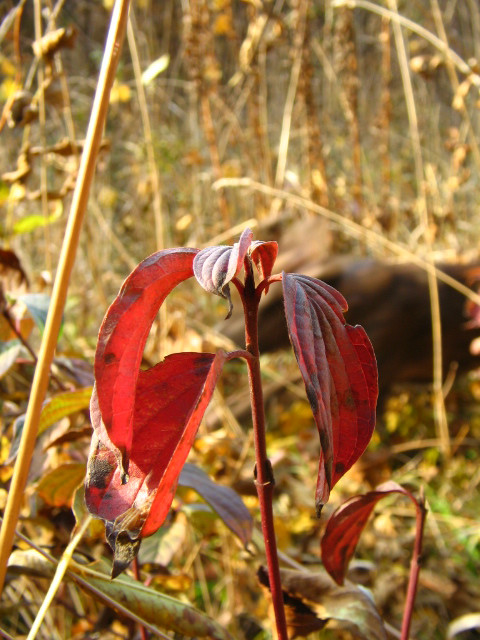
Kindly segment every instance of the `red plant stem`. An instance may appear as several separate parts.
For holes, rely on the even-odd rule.
[[[261,291],[256,292],[253,276],[251,269],[246,269],[247,273],[242,299],[244,307],[245,321],[246,350],[254,357],[247,359],[252,411],[256,463],[255,472],[255,479],[261,516],[262,531],[264,539],[270,588],[277,629],[278,640],[288,640],[288,636],[285,615],[273,518],[273,501],[274,479],[271,465],[266,453],[265,418],[258,343],[258,308]]]
[[[421,560],[423,537],[424,527],[427,511],[423,495],[422,494],[417,502],[416,500],[416,531],[414,547],[410,568],[410,573],[402,624],[401,635],[400,640],[408,640],[416,593],[418,583],[418,579],[421,566]]]

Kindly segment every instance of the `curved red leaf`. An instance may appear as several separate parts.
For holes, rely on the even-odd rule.
[[[100,329],[95,360],[95,373],[98,401],[103,420],[110,439],[121,453],[124,458],[125,467],[128,467],[128,453],[132,446],[133,419],[137,378],[144,348],[151,326],[159,308],[168,294],[181,282],[193,276],[193,261],[198,249],[179,248],[157,252],[140,263],[125,281],[116,299],[108,309]]]
[[[364,451],[371,437],[375,424],[375,414],[378,391],[377,369],[373,349],[363,327],[346,325],[343,312],[347,310],[347,303],[341,294],[329,285],[311,277],[283,273],[283,286],[286,317],[289,334],[304,382],[319,433],[321,447],[316,494],[317,514],[328,500],[331,489]]]
[[[107,522],[107,537],[115,553],[114,575],[124,569],[137,553],[140,539],[153,533],[161,526],[170,508],[181,471],[194,440],[197,430],[224,364],[231,356],[220,350],[216,355],[197,353],[182,353],[170,355],[162,362],[148,370],[139,373],[135,396],[134,435],[128,452],[129,462],[128,477],[126,481],[118,451],[102,421],[96,389],[92,395],[91,413],[94,435],[90,451],[86,485],[86,500],[89,510]]]
[[[247,228],[242,233],[238,242],[231,246],[218,246],[208,247],[198,252],[193,263],[193,267],[195,276],[200,285],[208,292],[218,295],[228,300],[229,304],[229,310],[227,318],[231,316],[232,306],[228,284],[237,274],[242,268],[244,259],[253,238],[253,234],[251,230]]]
[[[324,566],[327,571],[338,584],[343,584],[349,563],[354,553],[360,536],[377,502],[382,498],[393,493],[400,493],[410,498],[414,503],[417,509],[420,508],[419,503],[410,492],[395,482],[389,481],[378,486],[375,490],[362,495],[354,496],[341,505],[332,515],[329,519],[321,543],[321,553]]]
[[[278,244],[274,241],[256,241],[251,244],[250,251],[251,258],[256,266],[258,271],[263,279],[267,278],[271,275],[278,252]],[[264,292],[266,295],[269,287],[265,287]]]

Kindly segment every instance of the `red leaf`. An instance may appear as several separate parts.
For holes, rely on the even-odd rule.
[[[375,413],[378,388],[376,361],[370,341],[362,327],[346,325],[343,312],[347,310],[347,303],[340,293],[325,283],[310,277],[283,273],[283,285],[286,317],[289,334],[305,385],[319,433],[321,449],[316,494],[317,514],[328,500],[330,491],[335,484],[363,453],[371,437],[375,424]]]
[[[115,553],[113,574],[118,575],[136,555],[140,539],[153,533],[161,526],[171,505],[181,471],[194,440],[197,430],[224,364],[231,355],[221,351],[216,354],[184,353],[174,354],[150,369],[139,373],[135,396],[134,429],[133,439],[128,450],[129,465],[127,478],[122,468],[120,452],[111,439],[101,417],[96,390],[92,396],[91,413],[94,432],[89,458],[86,487],[86,500],[89,510],[107,522],[107,537]]]
[[[251,230],[247,228],[242,233],[238,242],[231,246],[218,246],[208,247],[199,251],[193,262],[193,267],[195,276],[200,285],[208,292],[218,295],[228,300],[229,304],[229,311],[227,317],[230,317],[233,308],[230,297],[230,293],[228,284],[237,274],[241,270],[244,260],[253,237]]]
[[[362,495],[352,497],[339,507],[332,515],[328,521],[326,529],[321,542],[321,554],[324,567],[338,584],[343,584],[350,560],[353,555],[360,536],[372,511],[379,500],[384,497],[393,493],[400,493],[410,498],[414,503],[416,508],[420,508],[419,503],[409,491],[393,481],[389,481],[378,486],[375,490]]]
[[[258,271],[263,279],[267,278],[271,275],[278,252],[278,244],[274,241],[262,242],[264,241],[254,241],[250,248],[250,254],[252,259],[256,266]],[[268,291],[268,287],[265,287],[264,291],[265,295]]]
[[[151,326],[159,308],[168,294],[181,282],[193,276],[193,259],[199,250],[182,248],[157,252],[140,263],[125,281],[117,297],[108,310],[100,330],[95,359],[95,374],[99,406],[105,426],[111,441],[122,454],[126,472],[128,465],[128,453],[132,447],[134,409],[137,378],[144,348]]]

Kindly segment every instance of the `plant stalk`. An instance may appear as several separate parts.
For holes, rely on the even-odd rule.
[[[246,270],[246,279],[242,299],[244,305],[246,349],[253,357],[247,360],[250,390],[256,463],[255,470],[255,481],[260,507],[262,531],[264,539],[270,588],[277,630],[278,640],[288,640],[285,614],[273,517],[273,502],[274,480],[271,464],[266,454],[265,420],[263,393],[261,378],[258,342],[258,308],[261,291],[256,291],[251,268]]]
[[[35,640],[40,629],[46,614],[50,607],[64,577],[72,558],[74,552],[81,540],[92,520],[92,516],[88,515],[79,527],[64,551],[59,561],[52,581],[27,637],[27,640]]]
[[[408,640],[409,636],[411,622],[416,594],[421,563],[421,559],[424,527],[427,511],[425,504],[425,500],[422,494],[417,502],[416,500],[416,530],[414,548],[410,568],[410,573],[402,624],[401,635],[400,640]]]
[[[164,640],[170,640],[169,636],[164,634],[152,624],[144,620],[124,605],[91,584],[77,572],[80,567],[84,575],[90,575],[97,578],[108,579],[108,577],[89,569],[84,565],[76,565],[77,571],[73,571],[69,568],[65,571],[67,575],[87,592],[112,609],[141,626],[143,626],[147,629],[156,637],[162,638]],[[57,559],[52,556],[30,539],[18,530],[15,530],[16,535],[28,545],[56,567],[58,563]],[[70,566],[75,565],[75,561],[71,560]],[[3,632],[6,639],[12,638]],[[0,629],[0,638],[2,633]],[[0,523],[2,519],[0,516]]]
[[[72,271],[89,194],[109,104],[110,91],[115,75],[126,27],[129,5],[129,0],[116,0],[113,11],[98,83],[87,132],[85,146],[82,156],[54,284],[50,306],[31,390],[24,427],[4,514],[0,535],[0,593],[3,588],[8,560],[12,546],[37,434],[39,418],[48,384],[51,365],[55,350],[70,277]]]

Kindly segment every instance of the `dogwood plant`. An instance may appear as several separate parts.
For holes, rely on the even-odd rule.
[[[266,549],[269,578],[279,637],[287,639],[272,513],[273,473],[266,454],[264,413],[259,359],[257,318],[260,300],[273,283],[282,282],[287,327],[320,438],[320,453],[315,499],[317,514],[328,500],[331,489],[366,449],[374,428],[378,387],[376,362],[371,344],[363,328],[346,324],[344,316],[348,304],[340,293],[322,281],[306,276],[290,273],[272,274],[278,250],[276,242],[253,241],[253,233],[247,228],[234,246],[214,246],[203,249],[177,248],[160,251],[147,258],[130,274],[107,312],[100,330],[95,359],[95,388],[91,403],[91,417],[94,430],[89,459],[86,483],[86,499],[89,510],[105,521],[107,539],[114,552],[113,576],[118,575],[137,554],[141,539],[154,533],[163,524],[171,505],[181,471],[224,365],[234,357],[246,360],[250,384],[256,461],[255,476]],[[244,305],[246,349],[229,352],[172,354],[148,370],[139,370],[143,351],[154,318],[169,293],[180,283],[192,277],[208,292],[225,298],[232,312],[230,284],[237,288]]]

